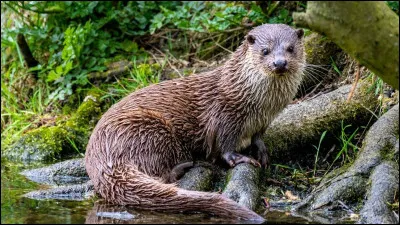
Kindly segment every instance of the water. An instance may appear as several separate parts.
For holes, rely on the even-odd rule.
[[[245,223],[242,221],[230,220],[213,217],[205,214],[177,214],[143,211],[135,210],[120,206],[116,207],[98,203],[93,200],[79,201],[55,200],[37,200],[21,197],[25,193],[35,190],[48,188],[45,186],[39,185],[18,174],[21,170],[29,168],[25,166],[13,164],[2,160],[1,167],[1,224],[12,223],[36,224],[41,223],[54,224],[93,223],[192,223]],[[288,213],[275,211],[266,213],[265,217],[268,223],[311,223],[303,218],[292,216]],[[135,217],[133,219],[123,218],[129,214],[121,213],[125,211]],[[105,217],[101,217],[101,215],[105,216],[114,215],[119,216],[120,219]],[[37,165],[29,167],[41,167],[44,165]],[[263,215],[262,211],[257,213]]]

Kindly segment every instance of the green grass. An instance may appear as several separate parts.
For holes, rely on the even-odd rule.
[[[355,154],[358,150],[358,147],[352,143],[352,141],[354,137],[357,133],[359,129],[360,128],[356,128],[350,135],[347,134],[346,129],[351,127],[351,125],[346,125],[345,127],[343,121],[341,121],[341,133],[339,139],[339,140],[341,144],[341,148],[339,152],[337,153],[335,158],[331,164],[329,166],[324,175],[324,176],[329,172],[331,168],[339,158],[342,158],[342,165],[347,162],[351,163],[354,159]],[[348,151],[353,150],[354,154],[350,155]]]
[[[84,155],[79,149],[76,145],[74,141],[72,140],[67,136],[66,137],[67,139],[73,148],[80,156],[84,157]]]
[[[320,140],[317,148],[314,144],[313,146],[317,151],[315,158],[313,173],[314,178],[315,177],[316,169],[318,158],[320,148],[322,141],[323,140],[325,136],[327,131],[324,131],[321,135]]]
[[[161,64],[161,69],[155,70],[151,65],[147,64],[142,64],[138,65],[134,63],[133,67],[128,77],[121,78],[116,80],[117,81],[111,84],[106,84],[103,88],[99,89],[102,94],[100,98],[102,100],[110,100],[113,105],[115,103],[132,92],[147,86],[151,84],[158,83],[162,71],[165,65],[165,60],[162,66]]]
[[[33,94],[29,97],[24,97],[27,99],[23,99],[17,91],[12,91],[12,87],[7,87],[8,85],[2,79],[1,84],[2,87],[1,92],[2,107],[1,108],[1,136],[2,140],[6,143],[10,140],[16,138],[26,131],[30,129],[33,125],[37,123],[44,114],[47,106],[44,103],[46,96],[47,91],[45,85],[38,84],[33,90]]]
[[[341,77],[342,73],[338,68],[335,62],[332,57],[330,57],[332,62],[331,64],[335,71],[336,71]]]

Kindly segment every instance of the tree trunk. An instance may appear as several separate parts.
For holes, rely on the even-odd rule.
[[[380,77],[387,83],[398,89],[399,87],[399,17],[387,6],[385,2],[370,2],[324,1],[318,2],[310,1],[308,4],[306,13],[293,13],[294,20],[298,25],[307,27],[324,34],[337,44],[348,53],[366,67]]]

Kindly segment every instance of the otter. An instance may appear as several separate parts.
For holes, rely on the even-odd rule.
[[[305,63],[305,54],[303,44],[303,30],[280,24],[265,24],[252,29],[238,48],[224,64],[211,71],[158,83],[133,92],[116,103],[101,117],[93,131],[86,149],[85,162],[87,172],[94,185],[95,191],[111,204],[128,205],[140,209],[176,212],[187,211],[199,211],[215,215],[246,220],[264,220],[258,214],[217,193],[184,190],[177,187],[170,175],[193,163],[181,163],[202,159],[212,162],[222,160],[232,167],[240,163],[250,163],[255,166],[265,166],[267,162],[267,151],[261,137],[267,127],[276,116],[292,100],[296,93],[301,80]],[[250,147],[256,150],[255,158],[239,154],[242,150]]]

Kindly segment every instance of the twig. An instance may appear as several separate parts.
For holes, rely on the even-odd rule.
[[[360,75],[360,66],[358,62],[357,65],[357,70],[355,76],[356,74],[355,79],[355,81],[354,81],[351,89],[347,99],[347,102],[351,102],[350,101],[353,95],[359,79]]]
[[[217,43],[215,43],[215,44],[223,49],[231,54],[234,53],[228,49],[227,49],[219,44]]]
[[[348,211],[351,213],[354,213],[353,210],[352,210],[346,205],[342,202],[343,201],[338,200],[338,203]]]
[[[332,152],[335,150],[336,146],[337,145],[333,145],[332,147],[328,152],[322,161],[322,163],[324,163]]]
[[[167,57],[167,62],[172,69],[176,71],[179,75],[180,77],[184,77],[183,76],[176,67],[171,64],[168,58]],[[152,48],[157,51],[162,55],[165,57],[166,55],[160,50],[154,47]],[[177,60],[172,54],[169,55],[171,55]]]

